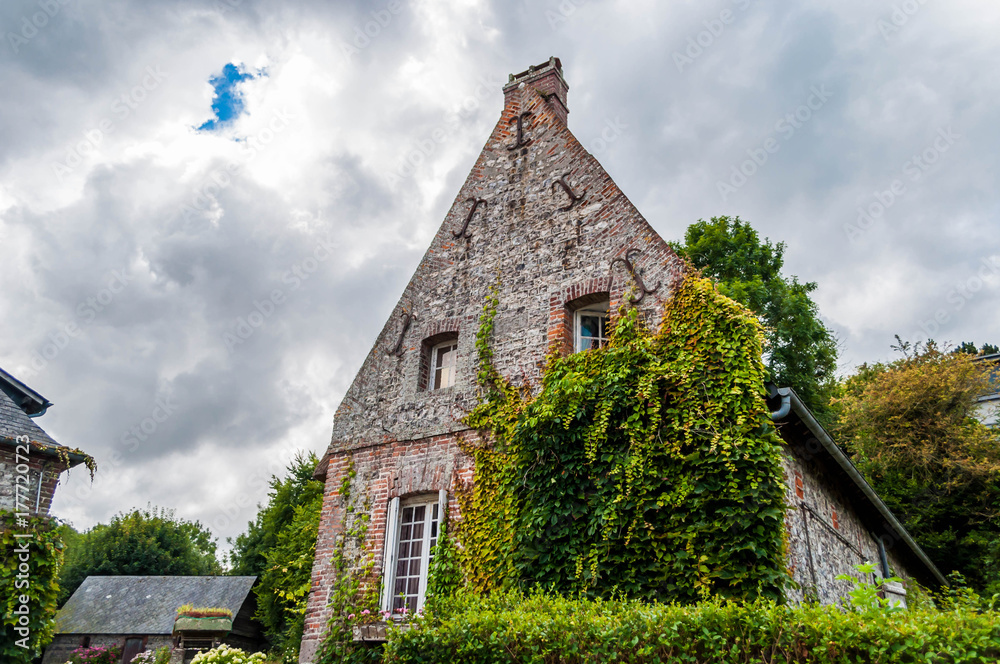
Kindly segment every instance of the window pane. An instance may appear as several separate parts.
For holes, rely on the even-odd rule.
[[[422,527],[425,516],[426,506],[424,505],[419,505],[414,508],[414,521]],[[415,534],[414,537],[418,537]]]
[[[411,559],[409,563],[409,575],[414,576],[420,576],[420,559]]]
[[[406,560],[399,560],[397,563],[396,574],[398,578],[406,575],[408,569]]]
[[[408,582],[409,583],[407,591],[407,595],[416,595],[419,593],[419,589],[420,577],[411,577]]]
[[[602,318],[596,316],[582,316],[580,318],[580,334],[584,337],[596,337],[600,336]]]
[[[457,362],[457,344],[449,344],[436,348],[433,360],[434,378],[434,389],[440,389],[453,386],[455,377],[455,369]]]
[[[424,523],[417,523],[413,525],[413,533],[412,540],[422,540],[424,533]]]
[[[401,541],[405,541],[411,539],[411,534],[413,526],[411,525],[405,525],[401,527],[400,538]]]
[[[422,541],[413,541],[411,547],[411,557],[416,557],[421,555],[422,545]]]

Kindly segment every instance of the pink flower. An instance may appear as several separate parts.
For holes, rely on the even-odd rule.
[[[370,610],[366,609],[362,611],[362,615],[368,615],[370,614]]]
[[[352,613],[348,615],[348,619],[351,620],[352,620],[355,618],[355,614]]]

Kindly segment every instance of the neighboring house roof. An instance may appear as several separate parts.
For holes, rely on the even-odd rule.
[[[13,447],[17,436],[26,436],[35,444],[33,451],[40,451],[56,457],[67,456],[72,467],[84,462],[85,457],[81,454],[67,450],[48,435],[32,418],[42,415],[52,403],[0,368],[0,444]],[[63,456],[58,453],[59,449],[64,451]]]
[[[256,580],[255,576],[89,576],[73,594],[56,616],[55,634],[113,634],[172,635],[177,609],[187,603],[196,607],[227,608],[236,616],[247,599]]]
[[[777,404],[780,408],[772,414],[772,419],[786,422],[785,426],[779,427],[779,433],[788,444],[801,443],[813,436],[820,444],[819,454],[824,456],[827,466],[839,479],[838,484],[852,499],[853,504],[871,532],[891,536],[892,543],[899,542],[902,546],[898,549],[910,563],[916,565],[911,569],[920,582],[928,586],[940,585],[948,586],[946,579],[873,489],[854,465],[808,408],[791,388],[777,388],[772,385],[767,388],[773,405]]]

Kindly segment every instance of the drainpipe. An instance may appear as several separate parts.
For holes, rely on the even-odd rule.
[[[790,413],[791,407],[791,392],[790,388],[777,388],[773,386],[768,386],[768,397],[773,398],[779,396],[781,397],[781,404],[779,409],[770,413],[770,419],[773,421],[784,419]]]

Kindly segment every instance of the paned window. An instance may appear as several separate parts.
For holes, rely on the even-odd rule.
[[[434,390],[441,389],[453,386],[455,382],[458,346],[456,341],[449,341],[433,347],[431,356],[433,374],[431,383]]]
[[[576,311],[574,317],[574,347],[576,352],[603,347],[607,345],[609,334],[608,326],[609,310],[609,302],[606,301],[590,305]]]
[[[395,499],[390,502],[387,528],[386,567],[384,571],[383,606],[397,616],[407,613],[411,614],[423,607],[429,567],[438,538],[440,515],[443,509],[442,501],[446,500],[446,492],[441,492],[437,495],[412,498],[402,501]]]

